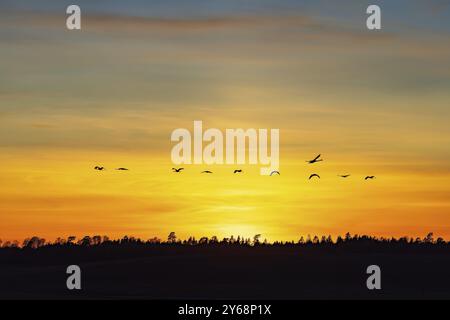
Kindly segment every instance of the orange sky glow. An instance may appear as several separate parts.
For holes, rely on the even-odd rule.
[[[215,235],[219,237],[261,235],[269,240],[297,240],[303,235],[341,235],[347,232],[370,235],[424,237],[429,231],[450,241],[450,89],[450,32],[415,28],[413,33],[400,22],[373,34],[358,25],[355,16],[344,21],[323,16],[313,11],[242,14],[221,12],[220,19],[160,17],[92,13],[79,33],[67,32],[55,13],[23,12],[18,9],[0,15],[0,164],[0,239],[19,240],[35,235],[51,240],[66,236],[105,235],[115,238],[127,235],[146,239],[156,236],[165,239],[172,230],[181,238]],[[205,128],[275,128],[280,129],[280,176],[260,176],[260,165],[183,165],[187,169],[179,174],[172,173],[170,134],[179,127],[192,130],[193,120],[202,120]],[[304,162],[320,153],[325,161],[311,165]],[[311,173],[320,173],[321,180],[307,180]],[[92,169],[98,164],[107,169],[101,173]],[[376,175],[376,180],[364,181],[365,175]],[[212,170],[214,175],[201,175],[201,170]],[[232,174],[235,168],[244,169],[243,174]],[[129,171],[114,171],[118,167],[128,167]],[[349,173],[351,177],[343,179],[337,175]]]

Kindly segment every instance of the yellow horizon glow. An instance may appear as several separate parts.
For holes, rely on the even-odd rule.
[[[331,155],[324,155],[326,161],[313,165],[304,164],[303,158],[281,161],[281,175],[271,177],[258,175],[260,166],[183,165],[187,169],[180,174],[172,173],[170,159],[141,153],[86,152],[48,149],[17,153],[17,157],[0,157],[4,166],[14,168],[3,174],[1,189],[0,213],[3,240],[23,239],[35,235],[51,240],[60,237],[92,235],[98,234],[116,238],[126,235],[148,239],[155,236],[165,239],[169,232],[175,231],[180,238],[208,236],[228,237],[232,235],[248,237],[258,234],[269,241],[284,240],[297,240],[303,235],[342,235],[347,232],[380,236],[399,236],[422,237],[431,231],[437,235],[449,239],[448,216],[448,176],[425,173],[396,172],[395,168],[384,167],[373,163],[366,165],[355,165],[352,157],[332,161]],[[323,179],[307,181],[310,171],[319,173]],[[97,164],[105,165],[108,170],[101,172],[92,169]],[[375,181],[364,181],[364,176],[369,173],[377,176]],[[130,171],[123,172],[111,170],[120,166],[129,167]],[[232,174],[235,167],[244,168],[244,174]],[[213,170],[212,176],[199,174],[204,169]],[[351,177],[343,179],[336,176],[342,173],[352,173]]]

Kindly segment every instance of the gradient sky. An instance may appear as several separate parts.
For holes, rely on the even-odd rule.
[[[189,236],[251,236],[257,233],[270,240],[295,240],[305,234],[342,234],[346,232],[384,236],[424,236],[428,231],[450,240],[450,1],[296,1],[291,0],[61,1],[3,0],[0,5],[0,238],[11,240],[36,235],[49,239],[60,236],[106,234],[112,237],[131,235],[147,238],[154,236],[164,237],[173,230],[182,238]],[[259,166],[243,166],[245,175],[232,175],[233,166],[188,166],[183,174],[172,174],[170,133],[177,128],[192,128],[193,120],[202,120],[206,128],[279,128],[281,138],[280,177],[259,176]],[[365,29],[365,10],[369,3],[381,5],[383,29],[375,32]],[[74,2],[82,8],[82,31],[68,31],[65,27],[65,8]],[[130,167],[130,172],[93,171],[95,165]],[[326,161],[311,166],[304,162],[320,152]],[[306,181],[312,171],[322,175],[321,181]],[[377,175],[376,181],[363,182],[364,175]],[[215,171],[211,176],[199,175],[205,168]],[[348,180],[338,179],[337,174],[352,173]]]

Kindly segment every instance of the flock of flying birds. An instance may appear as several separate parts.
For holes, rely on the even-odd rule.
[[[102,166],[96,166],[95,165],[94,170],[102,171],[106,170],[106,168]],[[129,169],[122,167],[118,168],[114,169],[116,170],[123,171],[128,171]]]
[[[172,168],[172,171],[175,173],[179,173],[183,170],[185,169],[183,168]],[[232,172],[235,174],[237,173],[241,173],[244,171],[241,169],[236,169]],[[214,172],[207,170],[203,171],[201,173],[211,174]],[[273,173],[275,172],[279,174],[279,173],[280,172],[276,171],[271,172]]]
[[[321,159],[321,154],[320,154],[315,157],[315,158],[311,160],[307,160],[306,162],[310,164],[313,164],[317,162],[323,161],[323,159]],[[320,180],[320,176],[318,174],[314,173],[309,176],[309,180],[311,180],[313,178],[319,178]],[[370,176],[366,176],[364,180],[375,179],[375,176],[371,175]],[[350,174],[346,174],[342,175],[337,175],[342,178],[346,178],[350,177]]]
[[[307,160],[306,162],[310,164],[313,164],[322,161],[321,154],[320,154],[311,160]],[[178,168],[172,168],[172,172],[176,173],[180,173],[185,168],[182,167]],[[318,174],[314,173],[310,175],[308,179],[311,180],[312,178],[316,178],[320,179],[321,178]],[[105,169],[105,168],[101,166],[95,166],[94,169],[100,171],[106,170]],[[280,175],[280,171],[272,171],[269,176],[276,175]],[[244,171],[241,169],[235,169],[233,172],[234,174],[241,173]],[[364,180],[375,179],[375,176],[371,175],[370,176],[366,176]],[[122,167],[114,169],[121,171],[125,171],[129,170],[129,169]],[[337,175],[342,178],[346,178],[350,177],[350,174],[346,174],[342,175]],[[207,174],[211,174],[214,172],[207,170],[200,172],[202,173]]]

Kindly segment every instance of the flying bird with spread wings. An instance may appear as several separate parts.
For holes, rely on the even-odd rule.
[[[172,171],[178,173],[179,173],[183,170],[185,169],[183,168],[172,168]]]
[[[367,176],[366,175],[365,180],[377,178],[374,176]]]
[[[212,172],[208,170],[204,170],[206,171],[202,171],[201,173],[204,173],[211,174]]]
[[[350,176],[350,174],[345,174],[347,175],[338,175],[339,177],[346,178]]]
[[[270,174],[271,177],[273,175],[276,174],[280,175],[280,172],[278,171],[272,171]]]
[[[311,174],[309,177],[309,181],[310,180],[314,177],[316,177],[320,179],[320,176],[319,175],[314,173],[315,174]]]
[[[241,169],[237,169],[236,170],[235,169],[233,173],[235,174],[238,173],[242,173],[242,170]]]
[[[122,167],[118,168],[116,168],[116,170],[121,171],[128,171],[129,169]]]
[[[105,169],[105,168],[101,166],[95,166],[94,169],[100,171],[106,170]]]
[[[320,153],[319,155],[315,157],[315,158],[311,160],[307,160],[306,162],[310,164],[313,164],[320,161],[323,161],[323,159],[320,159],[321,155]]]

